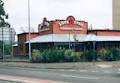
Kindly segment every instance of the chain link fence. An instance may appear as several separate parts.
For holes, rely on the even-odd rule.
[[[15,34],[16,34],[14,29],[9,27],[0,27],[0,61],[4,61],[6,59],[11,59],[12,58],[12,54],[13,50],[12,45],[14,44],[15,40]]]

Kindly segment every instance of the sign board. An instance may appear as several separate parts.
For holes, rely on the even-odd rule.
[[[84,22],[76,21],[74,17],[73,16],[69,16],[65,21],[60,21],[59,23],[61,31],[62,30],[82,30],[82,29],[84,26]],[[72,27],[68,26],[65,25],[74,25]]]

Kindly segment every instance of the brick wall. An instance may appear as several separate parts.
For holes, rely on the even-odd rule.
[[[97,32],[97,35],[102,36],[120,36],[120,32],[108,32],[110,31],[103,32],[99,32],[101,31]]]
[[[89,31],[88,30],[88,34],[94,34],[98,36],[120,36],[120,31],[112,30],[101,30],[93,31],[95,30],[91,31],[93,30]]]
[[[42,20],[44,21],[40,24],[38,26],[39,35],[54,34],[69,34],[69,33],[73,34],[77,33],[75,34],[87,34],[88,27],[88,23],[84,21],[82,21],[74,20],[76,19],[72,16],[68,16],[66,20],[56,20],[52,21]],[[46,30],[47,27],[48,30]]]
[[[56,34],[70,34],[68,33],[75,34],[73,33],[80,34],[87,34],[88,25],[87,22],[83,22],[84,25],[82,26],[80,26],[76,24],[67,24],[63,26],[60,26],[59,21],[55,21],[53,24],[53,33]],[[80,30],[75,29],[78,28]],[[68,30],[66,29],[69,28]]]
[[[27,33],[21,33],[23,34],[18,34],[18,46],[16,47],[14,47],[13,51],[14,49],[14,55],[18,56],[16,55],[23,55],[21,56],[26,55],[27,55],[26,50],[26,43],[25,42],[29,40],[29,34]],[[38,36],[38,33],[31,33],[30,38],[30,39],[34,38]]]
[[[18,34],[18,44],[20,44],[25,42],[29,40],[29,34],[27,33],[21,33],[23,34]],[[30,39],[34,38],[38,36],[38,33],[31,33],[30,35]]]

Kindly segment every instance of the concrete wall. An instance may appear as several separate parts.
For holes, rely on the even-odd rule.
[[[120,0],[113,0],[112,3],[113,7],[112,5],[113,12],[112,16],[113,14],[113,29],[116,30],[120,30]]]

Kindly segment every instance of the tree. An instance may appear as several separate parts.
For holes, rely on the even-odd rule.
[[[10,24],[9,23],[4,20],[7,19],[8,19],[8,13],[7,15],[4,9],[4,2],[1,0],[0,1],[0,27],[5,27],[6,26],[10,27]]]
[[[2,51],[1,53],[0,51],[0,54],[1,56],[1,54],[2,52],[2,58],[3,56],[4,58],[4,46],[3,33],[3,27],[10,27],[10,25],[7,21],[6,23],[6,19],[8,19],[8,13],[7,15],[4,9],[4,2],[1,0],[0,1],[0,28],[2,28],[2,36],[1,40],[2,38],[1,44],[2,42],[1,46],[2,44],[2,48],[0,48],[0,50],[1,52]]]

